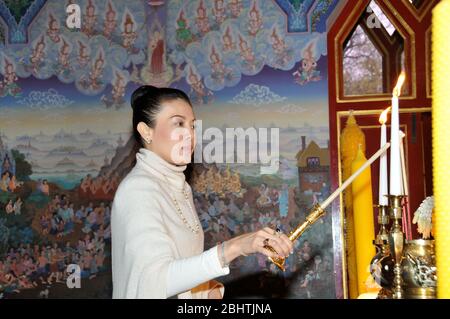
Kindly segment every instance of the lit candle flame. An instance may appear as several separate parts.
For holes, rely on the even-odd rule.
[[[384,110],[381,114],[379,118],[379,123],[383,125],[384,124],[387,122],[387,116],[389,112],[391,109],[391,107],[388,107],[388,108]]]
[[[399,97],[401,94],[401,88],[405,81],[405,72],[401,72],[401,73],[398,78],[396,85],[393,91],[393,95],[397,97]]]

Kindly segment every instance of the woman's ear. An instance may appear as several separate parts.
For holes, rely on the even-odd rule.
[[[140,134],[142,138],[147,144],[151,144],[153,137],[153,129],[143,122],[139,122],[137,126],[137,129]]]

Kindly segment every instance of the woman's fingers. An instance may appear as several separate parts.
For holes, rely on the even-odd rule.
[[[264,248],[261,246],[259,246],[256,250],[256,252],[258,252],[268,257],[274,258],[278,258],[280,257],[276,252],[272,252],[271,250]]]
[[[291,241],[286,237],[286,238],[276,235],[274,235],[264,229],[259,235],[263,242],[263,246],[266,244],[273,247],[278,253],[281,256],[288,257],[292,250],[292,243],[288,243]],[[267,239],[269,240],[265,243],[263,241]],[[287,243],[286,241],[287,238]]]
[[[293,253],[294,245],[293,243],[285,234],[281,233],[282,234],[278,237],[289,247],[289,252],[292,253]]]

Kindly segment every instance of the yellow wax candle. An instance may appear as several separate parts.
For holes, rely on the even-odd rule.
[[[432,129],[433,141],[432,145],[433,153],[433,176],[435,203],[435,210],[433,218],[433,224],[436,248],[437,284],[437,290],[438,298],[450,299],[450,204],[449,200],[450,196],[450,107],[450,62],[449,58],[450,46],[449,36],[450,24],[450,0],[443,0],[433,9],[432,24],[432,89],[433,93],[432,106]]]
[[[371,276],[369,268],[371,260],[375,254],[375,248],[372,242],[375,237],[374,224],[372,191],[371,176],[370,165],[352,182],[353,210],[355,245],[357,272],[358,294],[366,293],[370,289],[366,285],[367,279]],[[367,160],[363,152],[360,148],[355,159],[352,164],[352,173],[357,171]]]
[[[344,192],[345,220],[345,235],[346,257],[348,277],[348,284],[349,298],[354,299],[358,297],[357,277],[356,268],[355,245],[354,232],[353,209],[352,191],[350,186]],[[340,138],[340,142],[342,166],[342,180],[348,179],[352,174],[352,163],[356,156],[359,146],[361,146],[363,151],[365,151],[365,136],[361,129],[358,125],[354,116],[351,112],[347,120],[345,128],[342,131]]]

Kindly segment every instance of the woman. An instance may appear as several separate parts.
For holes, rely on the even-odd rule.
[[[139,88],[132,94],[131,103],[133,110],[133,133],[138,143],[142,146],[136,156],[136,165],[120,184],[114,198],[112,210],[112,256],[113,298],[223,298],[224,286],[212,279],[229,273],[228,264],[240,256],[259,252],[269,257],[279,256],[264,248],[265,244],[272,246],[280,256],[287,257],[293,248],[292,243],[285,235],[268,228],[235,237],[204,252],[204,236],[199,219],[194,207],[191,188],[185,181],[184,171],[191,158],[195,144],[194,129],[194,116],[191,104],[185,93],[175,89],[144,86]]]

